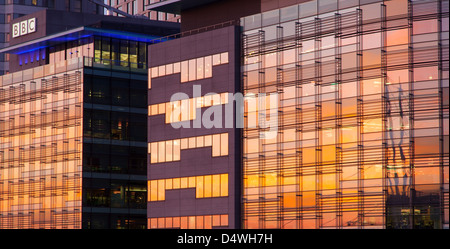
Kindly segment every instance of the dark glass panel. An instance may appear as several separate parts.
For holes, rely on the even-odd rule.
[[[112,95],[111,105],[120,106],[129,106],[129,81],[124,79],[112,78],[111,79],[111,97]]]
[[[110,83],[108,78],[100,77],[94,77],[93,75],[92,80],[92,96],[91,94],[92,103],[103,104],[110,104],[111,102]]]
[[[130,107],[145,108],[147,107],[147,93],[146,95],[147,87],[147,82],[143,81],[135,80],[131,80],[130,85]]]

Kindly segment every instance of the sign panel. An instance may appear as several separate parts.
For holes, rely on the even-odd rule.
[[[31,18],[27,20],[21,22],[15,23],[12,26],[12,37],[14,38],[18,37],[35,32],[36,30],[36,18]]]

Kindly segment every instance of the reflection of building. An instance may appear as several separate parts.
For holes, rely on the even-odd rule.
[[[150,152],[150,158],[168,147],[161,143],[167,139],[174,141],[212,133],[224,133],[222,129],[174,129],[162,117],[173,104],[166,104],[173,93],[181,91],[193,98],[192,83],[201,84],[204,93],[211,92],[221,93],[227,85],[232,85],[238,76],[229,68],[240,68],[240,89],[245,94],[278,93],[278,135],[276,139],[261,139],[265,129],[246,126],[242,132],[242,160],[236,160],[234,180],[242,179],[242,191],[240,219],[242,228],[449,228],[448,128],[448,1],[434,0],[415,1],[401,0],[338,1],[334,0],[298,1],[259,1],[246,1],[245,7],[232,0],[194,2],[187,0],[178,0],[149,6],[154,10],[182,14],[182,33],[180,39],[150,46],[151,96],[159,95],[149,103],[156,114],[149,117],[149,142],[155,146]],[[206,161],[212,167],[215,157],[208,154],[210,150],[193,145],[192,150],[181,150],[181,156],[173,163],[149,161],[149,189],[155,191],[155,202],[149,201],[148,215],[150,228],[174,227],[175,217],[200,222],[199,216],[214,213],[198,196],[184,190],[161,188],[170,177],[191,177],[212,172],[196,172],[196,164]],[[227,51],[229,55],[228,66],[220,65],[212,68],[212,79],[199,79],[195,77],[196,72],[202,72],[205,62],[197,59]],[[246,103],[245,122],[257,120],[257,106]],[[172,209],[169,203],[189,203],[189,209]],[[229,140],[229,152],[239,148],[240,142]],[[235,50],[240,50],[240,60],[233,56]],[[155,108],[156,104],[166,106],[165,110]],[[180,62],[182,69],[175,71],[175,65]],[[220,35],[224,36],[220,42],[214,39]],[[192,75],[192,82],[182,80]],[[176,121],[197,120],[193,117]],[[164,199],[159,199],[158,194],[166,195]],[[234,13],[230,17],[223,13]]]
[[[147,45],[155,38],[178,32],[178,24],[138,19],[129,19],[91,14],[71,13],[52,10],[45,10],[28,16],[20,17],[18,21],[34,18],[41,25],[38,31],[12,39],[10,46],[0,51],[11,54],[11,73],[0,77],[0,228],[146,228],[146,203],[147,99]]]

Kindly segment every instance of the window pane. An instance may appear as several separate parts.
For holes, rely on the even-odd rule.
[[[214,227],[220,226],[220,215],[213,215],[213,222],[212,226],[216,226]]]
[[[196,139],[195,137],[191,137],[190,139],[189,137],[189,149],[196,148]]]
[[[196,229],[203,229],[204,225],[203,227],[203,220],[204,222],[203,216],[197,216],[196,219]]]
[[[167,217],[165,220],[165,228],[172,228],[173,226],[172,220],[173,221],[172,217]]]
[[[220,134],[214,134],[212,140],[212,155],[213,157],[217,157],[221,155],[220,146],[221,145],[220,140]]]
[[[204,147],[204,137],[202,136],[198,136],[200,137],[196,137],[196,139],[197,147],[202,148],[200,147]]]
[[[170,161],[169,162],[173,160],[173,142],[171,139],[170,141],[166,141],[166,161]]]
[[[181,224],[180,228],[183,229],[187,229],[188,227],[188,217],[181,217]]]
[[[165,142],[163,141],[164,142],[159,142],[158,145],[158,162],[165,162],[166,158],[165,160]]]
[[[158,143],[151,143],[151,163],[157,163],[158,161]]]
[[[387,34],[387,46],[399,45],[404,44],[408,44],[408,36],[409,38],[408,30],[406,29],[401,29],[399,30],[388,31]]]
[[[203,184],[203,178],[205,177],[201,176],[197,176],[196,179],[196,198],[203,198],[204,194],[202,193],[204,193]]]
[[[212,216],[208,215],[204,217],[204,229],[211,229],[212,227]]]
[[[440,168],[438,167],[416,167],[415,170],[415,184],[439,184],[440,182]]]
[[[183,138],[182,140],[181,138],[181,150],[186,149],[190,148],[188,146],[188,140],[187,138]]]
[[[158,188],[157,181],[155,180],[151,181],[149,183],[150,187],[149,185],[150,199],[150,201],[157,201],[158,199]]]
[[[173,160],[176,161],[180,160],[180,140],[178,139],[173,141]]]
[[[221,226],[226,227],[224,226],[228,226],[228,215],[221,215]]]
[[[439,138],[438,136],[435,136],[431,137],[419,137],[415,139],[415,153],[419,155],[430,154],[435,154],[439,153]]]
[[[282,22],[297,19],[298,17],[298,5],[293,5],[295,6],[292,6],[280,9],[280,22]]]
[[[166,75],[169,75],[173,73],[173,64],[170,64],[166,65],[165,72],[166,70]]]
[[[226,134],[221,134],[221,147],[220,145],[221,151],[221,156],[225,156],[228,155],[228,133],[224,133]]]
[[[186,177],[184,177],[180,179],[180,188],[183,189],[188,188],[188,178]]]
[[[182,62],[181,63],[181,82],[186,82],[190,79],[188,78],[189,76],[188,65],[188,61],[184,61]]]
[[[211,197],[212,178],[211,175],[207,175],[209,176],[204,176],[204,197],[207,198]]]
[[[204,76],[205,78],[209,78],[212,77],[212,56],[209,56],[205,57],[204,65],[205,63]]]
[[[165,186],[166,190],[170,190],[172,189],[172,185],[173,179],[165,179]]]
[[[212,136],[210,135],[206,135],[204,138],[204,145],[205,147],[212,146]]]
[[[159,76],[158,71],[158,67],[153,67],[152,69],[151,67],[151,72],[152,78],[158,77]]]
[[[157,218],[152,218],[150,221],[151,225],[150,223],[151,228],[156,229],[158,227],[157,224]]]
[[[222,53],[221,56],[220,60],[221,64],[224,64],[229,63],[228,56],[228,52],[224,52],[226,53]]]
[[[189,61],[189,71],[188,80],[191,81],[196,80],[196,60],[194,59],[190,60]]]
[[[173,73],[180,73],[180,69],[181,71],[180,66],[181,63],[179,62],[172,64],[174,65],[173,69]]]
[[[180,228],[180,217],[173,217],[173,228]]]
[[[165,180],[158,180],[158,201],[162,201],[165,200]]]
[[[216,54],[212,56],[213,62],[213,66],[215,66],[221,64],[221,60],[220,56],[221,58],[220,54]]]
[[[228,174],[222,174],[221,177],[221,196],[228,196]]]
[[[195,78],[199,79],[203,79],[204,77],[204,58],[202,57],[197,59],[197,77]]]
[[[174,178],[173,181],[173,189],[179,189],[180,187],[180,178]]]
[[[188,180],[188,188],[195,188],[196,184],[196,177],[189,177]]]
[[[212,182],[212,197],[219,197],[220,195],[220,175],[213,175]]]

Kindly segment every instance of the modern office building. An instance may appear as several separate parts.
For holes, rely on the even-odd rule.
[[[20,29],[20,34],[11,39],[11,45],[0,52],[10,54],[11,73],[0,77],[0,228],[17,228],[21,229],[36,228],[146,228],[147,187],[146,174],[147,130],[147,47],[155,38],[179,32],[179,24],[141,19],[116,17],[51,10],[44,10],[36,13],[18,18],[14,22],[31,24]]]
[[[215,0],[205,1],[169,0],[149,6],[154,10],[182,14],[182,33],[173,40],[149,46],[149,111],[148,228],[213,228],[218,227],[258,229],[273,228],[307,229],[376,228],[386,229],[419,228],[449,229],[449,66],[448,49],[449,43],[448,0],[381,0],[247,1],[245,7],[237,1]],[[223,94],[240,92],[249,97],[244,104],[244,128],[193,127],[207,117],[212,118],[210,107],[223,110],[216,115],[226,117],[225,106],[231,101]],[[249,101],[253,96],[273,96],[265,103]],[[174,99],[172,95],[180,92],[188,95],[180,100]],[[201,86],[201,94],[195,90],[194,85]],[[213,97],[204,95],[213,91]]]
[[[0,0],[0,49],[9,46],[9,43],[12,38],[12,33],[10,29],[11,23],[14,19],[45,9],[50,9],[74,12],[91,13],[96,13],[98,14],[103,13],[103,7],[100,7],[89,0],[67,0],[63,1],[47,0]],[[1,52],[0,57],[0,76],[9,72],[9,55]]]
[[[138,18],[144,18],[154,20],[179,22],[179,16],[172,14],[168,14],[161,12],[146,10],[144,6],[154,1],[146,0],[136,0],[132,1],[118,0],[66,0],[62,1],[50,0],[0,0],[0,49],[9,46],[9,42],[12,38],[12,34],[10,27],[12,20],[44,9],[57,10],[81,13],[99,14]],[[0,54],[0,76],[9,72],[9,54]]]

